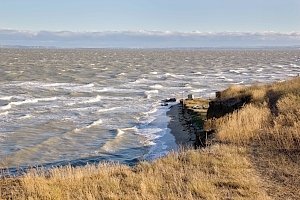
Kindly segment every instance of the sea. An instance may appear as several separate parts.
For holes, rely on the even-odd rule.
[[[168,125],[170,119],[166,113],[174,103],[169,103],[168,107],[162,105],[162,100],[172,98],[181,99],[192,93],[195,97],[214,98],[215,92],[236,84],[247,85],[285,80],[300,75],[300,49],[275,49],[123,49],[52,49],[30,48],[0,48],[0,167],[14,169],[32,166],[56,166],[70,164],[76,166],[103,161],[116,162],[132,165],[142,160],[151,160],[161,157],[171,151],[176,151],[178,147]]]

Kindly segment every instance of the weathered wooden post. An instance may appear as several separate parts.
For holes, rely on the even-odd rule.
[[[192,94],[188,94],[188,99],[190,100],[194,99],[194,95]]]

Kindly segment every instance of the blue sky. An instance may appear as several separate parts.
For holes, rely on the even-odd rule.
[[[189,32],[197,30],[204,32],[221,32],[225,31],[258,32],[266,31],[285,32],[300,31],[300,0],[48,0],[0,0],[0,29],[28,30],[35,31],[47,30],[50,31],[59,31],[63,30],[72,31],[121,31],[130,30],[132,31],[145,30]]]

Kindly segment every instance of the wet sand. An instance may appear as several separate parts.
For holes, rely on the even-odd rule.
[[[171,132],[174,136],[177,144],[184,147],[194,146],[195,138],[196,137],[194,133],[190,132],[189,128],[187,128],[188,122],[185,118],[182,111],[182,106],[179,102],[179,104],[173,105],[167,113],[167,115],[171,118],[169,124],[168,123],[168,128],[170,128]]]

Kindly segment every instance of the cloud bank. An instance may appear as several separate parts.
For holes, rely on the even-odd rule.
[[[93,32],[80,32],[60,31],[56,32],[46,31],[41,31],[37,32],[2,29],[0,29],[0,46],[41,46],[48,47],[71,48],[182,48],[221,47],[262,47],[285,46],[300,46],[300,32],[283,33],[273,32],[260,32],[256,33],[246,32],[219,32],[215,33],[211,32],[204,32],[196,31],[192,32],[150,31],[115,31]]]

